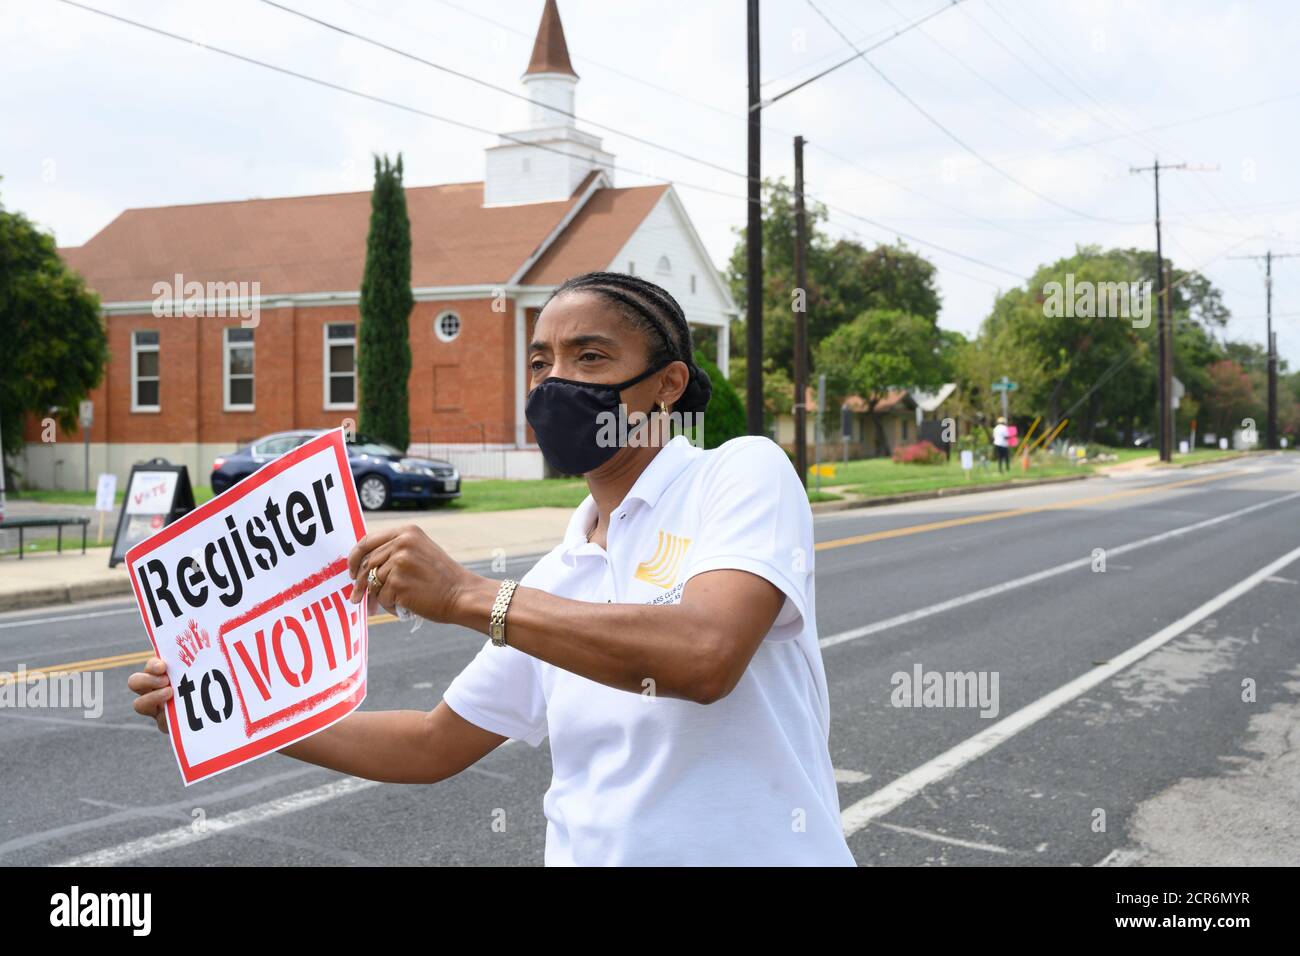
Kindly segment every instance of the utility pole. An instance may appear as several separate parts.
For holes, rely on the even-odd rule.
[[[1131,174],[1152,171],[1154,175],[1156,245],[1159,286],[1159,304],[1157,326],[1158,354],[1158,414],[1157,412],[1160,459],[1166,462],[1172,461],[1174,425],[1172,404],[1173,348],[1172,321],[1169,280],[1162,249],[1159,176],[1161,170],[1215,170],[1218,166],[1193,166],[1187,163],[1161,165],[1157,156],[1150,167],[1130,167]]]
[[[1266,265],[1266,308],[1267,402],[1266,449],[1277,449],[1277,358],[1275,334],[1272,328],[1272,291],[1273,285],[1271,265],[1274,259],[1289,258],[1300,258],[1300,253],[1273,254],[1270,249],[1263,255],[1228,257],[1235,259],[1264,260]]]
[[[759,0],[747,0],[748,97],[747,227],[746,232],[747,257],[746,336],[746,404],[748,433],[752,435],[764,434],[763,412],[762,285],[763,253],[761,190],[761,103],[760,80]]]
[[[803,180],[803,154],[804,138],[800,135],[794,138],[795,162],[795,224],[796,228],[794,258],[796,285],[794,301],[794,411],[796,468],[805,487],[808,466],[806,436],[806,399],[808,368],[807,357],[807,292],[805,246],[806,242],[806,223]],[[824,411],[819,405],[818,415]]]

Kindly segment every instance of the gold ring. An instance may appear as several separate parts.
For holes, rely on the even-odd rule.
[[[378,578],[375,569],[372,567],[369,571],[367,579],[369,589],[374,590],[380,590],[382,587],[382,583]]]

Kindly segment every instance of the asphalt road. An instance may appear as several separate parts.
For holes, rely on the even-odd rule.
[[[1124,479],[1110,478],[820,516],[817,520],[817,609],[832,708],[831,747],[848,841],[860,865],[1011,865],[1300,864],[1300,455],[1279,455]],[[103,715],[93,719],[71,709],[0,709],[0,864],[304,865],[312,863],[541,865],[546,831],[541,801],[550,777],[550,752],[511,741],[454,779],[433,786],[377,785],[273,755],[185,789],[166,738],[131,711],[125,680],[149,647],[132,604],[115,601],[0,615],[0,671],[73,664],[137,654],[105,673]],[[391,622],[373,625],[367,709],[430,709],[485,638],[462,629]],[[995,694],[985,706],[895,707],[895,675],[924,671],[976,673]],[[518,558],[505,572],[518,577],[529,561]]]

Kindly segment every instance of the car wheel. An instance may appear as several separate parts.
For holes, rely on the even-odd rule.
[[[381,477],[373,474],[362,479],[358,486],[358,492],[361,503],[364,509],[370,511],[382,510],[388,503],[389,497],[389,490],[387,482]]]

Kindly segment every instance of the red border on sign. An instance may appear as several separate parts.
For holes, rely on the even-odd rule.
[[[343,429],[339,428],[315,437],[264,466],[256,472],[128,550],[125,559],[142,620],[156,656],[162,657],[134,569],[137,561],[195,525],[225,510],[231,505],[284,471],[318,454],[333,450],[338,464],[342,487],[357,541],[366,534],[365,526],[343,439]],[[174,696],[166,702],[170,734],[184,781],[188,784],[285,746],[333,723],[362,701],[366,694],[366,683],[363,679],[346,698],[300,722],[215,758],[191,765],[185,754],[180,733],[176,700]],[[363,655],[368,655],[368,621],[364,612],[359,615]]]

